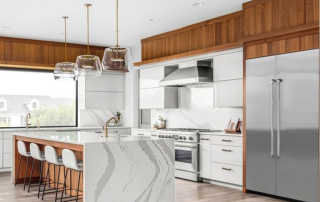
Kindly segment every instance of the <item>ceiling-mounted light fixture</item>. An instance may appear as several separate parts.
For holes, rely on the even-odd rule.
[[[198,7],[204,6],[204,3],[200,2],[202,3],[194,3],[193,6]]]
[[[78,56],[76,62],[76,69],[79,73],[81,75],[86,75],[86,77],[97,77],[101,76],[102,68],[101,63],[99,57],[94,55],[90,55],[89,48],[89,7],[93,6],[90,4],[85,4],[85,5],[87,8],[87,54]]]
[[[133,64],[133,59],[129,48],[120,47],[118,43],[119,41],[119,31],[118,26],[119,28],[118,17],[118,0],[116,0],[116,32],[117,42],[115,47],[106,48],[104,54],[102,62],[105,71],[106,70],[112,70],[117,71],[128,72],[128,67],[132,68]]]
[[[75,71],[75,63],[69,62],[67,62],[67,35],[66,37],[67,29],[66,21],[68,17],[69,16],[63,16],[65,27],[65,51],[64,49],[65,55],[64,62],[57,63],[55,66],[54,74],[54,78],[57,79],[72,79],[77,80],[78,75],[77,74]]]

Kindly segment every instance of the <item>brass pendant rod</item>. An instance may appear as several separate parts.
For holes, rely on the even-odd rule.
[[[118,0],[117,0],[116,7],[116,27],[117,41],[117,46],[116,44],[117,48],[119,46],[118,41],[118,36],[119,32],[118,27]]]
[[[69,16],[65,16],[61,17],[64,18],[65,23],[64,21],[65,25],[65,62],[67,62],[67,29],[66,20],[68,17]]]
[[[85,4],[85,5],[87,8],[87,55],[89,55],[89,7],[93,5],[89,4]]]

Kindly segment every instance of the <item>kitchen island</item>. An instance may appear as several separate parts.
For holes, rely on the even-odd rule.
[[[80,186],[80,190],[83,190],[83,197],[85,202],[99,202],[120,201],[127,202],[131,201],[164,202],[175,202],[174,159],[174,141],[171,139],[159,139],[155,137],[142,137],[114,135],[105,138],[104,133],[84,132],[31,132],[29,133],[13,133],[13,163],[12,182],[14,182],[17,172],[19,156],[17,149],[17,141],[21,140],[25,142],[28,148],[30,143],[37,143],[42,151],[46,145],[55,147],[58,155],[61,155],[62,149],[69,149],[75,152],[78,159],[83,161],[84,168],[83,177]],[[75,190],[77,184],[77,172],[72,172],[72,180],[67,179],[67,187],[71,187]],[[32,179],[35,181],[39,180],[39,166],[35,165],[35,168]],[[24,172],[20,172],[18,179],[18,183],[23,183]],[[57,175],[57,170],[50,169],[50,179]],[[21,170],[26,170],[26,160],[21,163]],[[46,163],[43,170],[43,176],[47,169]],[[27,170],[31,170],[31,164]],[[62,174],[59,180],[63,180]],[[76,194],[73,190],[70,194]]]

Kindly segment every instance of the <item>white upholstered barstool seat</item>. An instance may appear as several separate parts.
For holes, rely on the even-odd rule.
[[[27,158],[27,162],[26,167],[24,181],[24,191],[25,189],[26,181],[28,168],[29,162],[29,158],[31,158],[31,153],[29,152],[27,152],[27,150],[25,142],[21,141],[18,141],[17,144],[18,153],[20,154],[18,169],[15,182],[15,186],[16,186],[19,175],[20,169],[22,158],[22,157],[26,157]]]
[[[79,197],[79,192],[81,176],[83,169],[83,165],[82,161],[78,161],[74,152],[68,149],[63,149],[62,152],[62,158],[64,166],[68,169],[67,170],[65,174],[65,177],[63,189],[66,189],[66,181],[69,169],[70,171],[70,177],[71,175],[71,170],[78,171],[79,175],[78,182],[77,191],[76,189],[77,193],[75,200],[78,201]],[[63,198],[64,190],[63,192],[62,190],[61,200],[62,202]],[[70,193],[70,197],[74,197],[71,194],[71,190]],[[71,184],[70,187],[72,187]]]

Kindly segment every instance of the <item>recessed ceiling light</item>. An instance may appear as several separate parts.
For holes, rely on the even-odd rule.
[[[160,20],[158,19],[151,19],[148,21],[152,22],[156,22]]]
[[[12,27],[8,26],[1,26],[1,28],[10,29]]]
[[[193,6],[198,7],[204,6],[204,3],[194,3]]]

